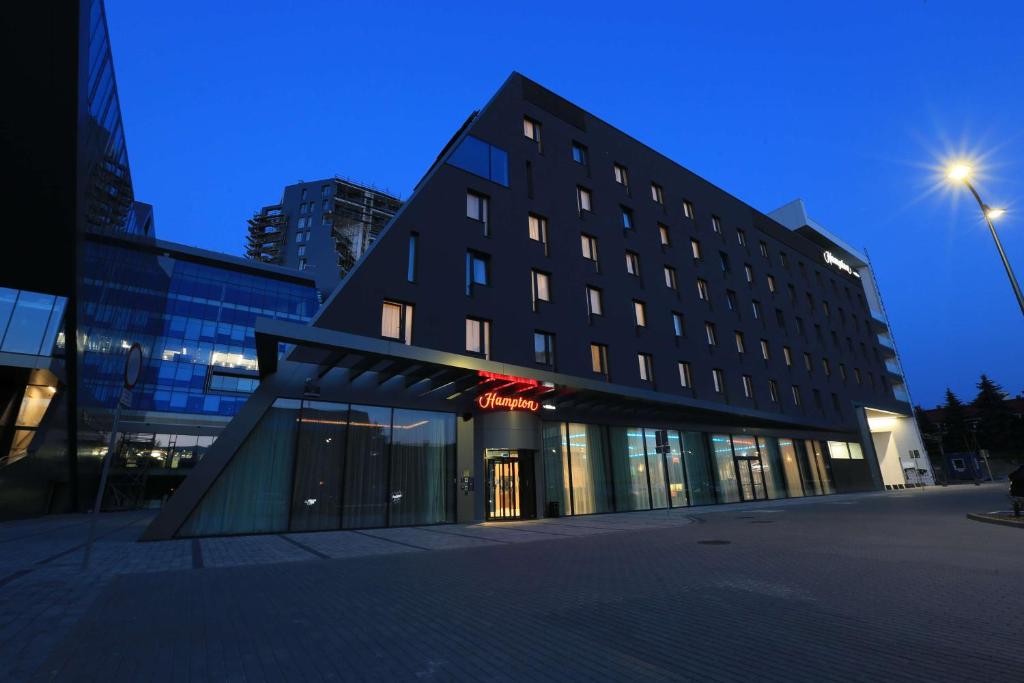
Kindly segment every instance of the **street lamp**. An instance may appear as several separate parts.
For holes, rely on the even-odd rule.
[[[1005,215],[1005,209],[991,207],[985,204],[976,190],[969,180],[972,169],[968,164],[958,163],[951,166],[947,172],[947,176],[950,180],[963,183],[970,191],[976,200],[982,212],[994,241],[1020,308],[1024,315],[1024,296],[1014,274],[1011,266],[998,236],[993,220]]]

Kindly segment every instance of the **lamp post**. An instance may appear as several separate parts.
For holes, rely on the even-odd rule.
[[[993,220],[1005,214],[1003,209],[991,207],[984,203],[969,179],[971,168],[964,164],[956,164],[949,169],[947,175],[951,180],[961,182],[967,187],[976,200],[981,210],[994,241],[1022,313],[1024,315],[1024,295],[1021,290],[997,233]]]

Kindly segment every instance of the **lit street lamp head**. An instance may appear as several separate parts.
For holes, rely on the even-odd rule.
[[[991,220],[993,220],[1002,217],[1006,213],[1005,209],[999,208],[994,208],[990,207],[985,209],[985,215]]]
[[[952,180],[960,182],[964,182],[969,178],[972,169],[968,164],[958,163],[950,166],[947,172],[947,177]]]

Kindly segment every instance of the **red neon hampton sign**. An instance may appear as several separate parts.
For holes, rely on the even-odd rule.
[[[481,409],[488,410],[495,410],[506,409],[511,411],[520,410],[535,412],[539,409],[539,404],[537,401],[518,397],[499,396],[496,392],[490,391],[482,394],[477,397],[476,402]]]

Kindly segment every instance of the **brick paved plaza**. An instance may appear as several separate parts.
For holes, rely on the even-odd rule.
[[[1024,578],[1024,531],[966,520],[965,513],[1006,508],[1004,487],[989,485],[786,501],[765,504],[595,516],[520,523],[134,543],[150,515],[105,514],[91,569],[80,570],[87,525],[82,517],[57,517],[0,526],[0,680],[143,680],[598,680],[647,679],[734,680],[1022,680],[1024,664],[1020,643]]]

